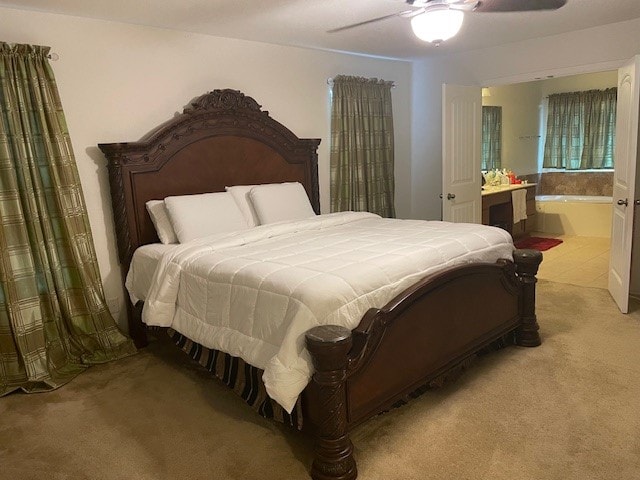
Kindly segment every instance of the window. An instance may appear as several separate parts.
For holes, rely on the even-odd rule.
[[[555,94],[549,96],[546,135],[544,151],[543,167],[571,170],[602,169],[614,169],[614,156],[617,88]]]
[[[496,106],[482,106],[482,145],[481,168],[483,171],[501,168],[501,139],[502,107]]]

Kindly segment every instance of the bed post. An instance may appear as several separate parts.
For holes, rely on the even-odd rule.
[[[146,326],[142,321],[142,309],[144,304],[141,300],[135,305],[133,305],[128,297],[128,293],[125,288],[125,299],[127,307],[127,312],[129,332],[129,336],[133,339],[135,346],[139,349],[146,347],[148,344],[148,340]]]
[[[521,324],[516,330],[515,341],[517,345],[528,347],[535,347],[541,345],[541,339],[538,332],[539,328],[535,311],[535,285],[537,281],[536,274],[543,257],[541,252],[536,250],[524,249],[515,250],[513,255],[516,266],[516,271],[521,287],[521,295],[520,306]]]
[[[313,480],[353,480],[358,476],[353,455],[353,446],[347,432],[346,376],[348,353],[352,345],[352,332],[342,326],[324,325],[313,328],[306,332],[306,345],[312,357],[315,372],[312,380],[317,388],[321,417],[317,419],[316,443],[311,473]]]

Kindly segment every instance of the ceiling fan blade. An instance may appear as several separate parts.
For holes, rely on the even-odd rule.
[[[530,0],[526,1],[520,0],[480,0],[474,11],[475,12],[485,13],[502,12],[519,12],[526,11],[549,10],[556,10],[564,6],[567,2],[567,0]]]
[[[348,25],[330,30],[327,31],[327,33],[334,33],[350,29],[369,24],[377,22],[391,18],[399,16],[407,15],[415,12],[412,9],[404,11],[371,19],[353,24]]]

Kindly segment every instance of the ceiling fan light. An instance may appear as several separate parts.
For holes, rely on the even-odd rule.
[[[411,21],[412,30],[417,37],[424,41],[438,43],[446,40],[456,35],[462,26],[464,15],[461,10],[445,9],[429,10],[412,18]]]

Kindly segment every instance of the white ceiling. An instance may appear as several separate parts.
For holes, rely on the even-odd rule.
[[[192,32],[271,43],[352,52],[386,57],[410,59],[471,50],[628,20],[640,17],[640,0],[568,0],[567,5],[556,11],[517,13],[467,13],[461,31],[457,36],[438,47],[422,42],[413,36],[408,19],[397,17],[346,31],[329,34],[326,30],[409,9],[403,0],[28,0],[12,1],[0,0],[0,6],[48,12],[174,29]]]

